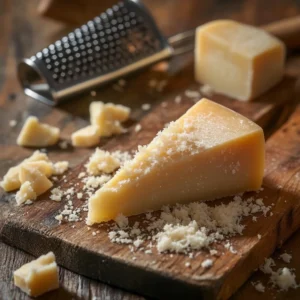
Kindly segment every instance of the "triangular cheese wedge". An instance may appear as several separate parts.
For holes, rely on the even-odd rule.
[[[44,147],[53,145],[57,143],[59,139],[60,132],[59,128],[46,124],[40,123],[36,117],[30,116],[26,121],[19,135],[17,140],[17,144],[21,146],[40,147]]]
[[[118,171],[115,176],[94,194],[89,200],[88,224],[115,219],[120,213],[128,216],[159,209],[164,205],[172,205],[176,203],[187,203],[193,201],[202,201],[211,200],[247,191],[259,189],[262,183],[264,168],[264,137],[263,130],[253,122],[233,111],[209,100],[203,98],[176,121],[172,123],[155,137],[147,147],[141,147],[135,157]]]

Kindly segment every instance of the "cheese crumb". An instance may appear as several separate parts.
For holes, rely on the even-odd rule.
[[[54,171],[54,175],[60,175],[67,171],[67,170],[69,167],[69,162],[67,161],[59,161],[61,162],[57,162],[53,164]]]
[[[150,104],[146,103],[141,106],[142,110],[146,111],[149,110],[150,110],[151,106]]]
[[[64,193],[63,192],[60,188],[55,188],[51,190],[51,194],[49,198],[54,201],[58,202],[61,201]]]
[[[64,150],[68,148],[68,142],[64,140],[62,141],[60,141],[58,145],[60,148]]]
[[[124,228],[128,226],[128,218],[121,214],[119,214],[115,219],[115,221],[120,228]]]
[[[263,273],[268,274],[272,274],[273,272],[272,267],[276,266],[275,265],[275,263],[273,259],[271,258],[266,258],[265,261],[264,265],[260,266],[260,269]]]
[[[200,99],[201,95],[198,91],[188,90],[187,91],[186,89],[185,94],[188,98],[196,98]]]
[[[138,123],[135,127],[135,132],[139,132],[142,128],[143,127],[139,124]]]
[[[264,293],[265,291],[265,286],[260,282],[256,282],[258,283],[253,284],[254,288],[259,292]]]
[[[9,126],[13,128],[14,127],[17,125],[17,121],[15,120],[10,120],[9,122]]]
[[[273,273],[270,280],[274,285],[279,287],[279,289],[284,291],[289,289],[290,288],[297,288],[297,285],[295,279],[295,274],[292,273],[291,270],[285,267],[281,269],[280,269],[276,272]]]
[[[210,259],[208,259],[204,260],[201,264],[201,267],[207,269],[205,268],[209,268],[212,267],[213,263],[214,262]]]
[[[292,259],[292,255],[291,255],[287,253],[284,253],[280,255],[280,257],[284,262],[289,263],[290,263],[291,259]]]
[[[208,97],[212,96],[214,93],[214,91],[212,87],[207,84],[205,84],[201,86],[199,90],[200,90],[200,93],[203,94]]]
[[[178,104],[181,103],[182,98],[179,94],[177,97],[176,95],[174,102]]]

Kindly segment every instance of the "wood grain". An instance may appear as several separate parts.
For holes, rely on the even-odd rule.
[[[56,109],[52,109],[24,96],[18,84],[15,69],[18,59],[29,56],[71,30],[72,28],[61,24],[39,18],[35,15],[38,1],[2,0],[0,4],[0,25],[4,29],[1,36],[0,51],[0,141],[1,145],[0,158],[0,177],[4,174],[9,166],[13,165],[31,153],[32,149],[19,148],[15,144],[15,140],[22,124],[28,114],[32,114],[51,124],[61,126],[65,139],[76,128],[80,128],[86,124],[88,103],[93,99],[88,93]],[[145,0],[146,4],[152,11],[160,27],[167,36],[182,31],[192,28],[202,23],[219,18],[231,18],[252,24],[261,25],[280,19],[297,15],[300,10],[297,1],[246,1],[193,1],[167,0],[163,2],[156,0]],[[183,56],[168,69],[168,74],[175,76],[176,80],[171,80],[162,96],[147,89],[147,81],[153,77],[161,79],[167,75],[159,68],[137,75],[141,81],[136,82],[136,77],[131,77],[125,95],[113,90],[110,86],[97,91],[97,99],[130,104],[136,110],[133,116],[132,125],[143,116],[143,112],[138,109],[142,103],[147,102],[159,103],[164,99],[172,99],[186,88],[190,87],[192,77],[191,57]],[[71,292],[73,298],[91,299],[94,295],[103,299],[107,297],[113,299],[122,299],[125,294],[121,291],[77,275],[73,274],[69,276],[62,276],[62,287]],[[12,294],[11,299],[26,299],[25,295],[18,290],[13,288],[9,276],[11,268],[16,268],[30,258],[20,251],[16,252],[4,245],[6,250],[0,252],[8,255],[0,256],[2,273],[5,278],[3,287],[0,291],[0,298],[7,299],[5,292],[7,288]],[[281,299],[299,299],[299,293],[296,289],[279,294],[270,288],[267,294],[260,295],[253,288],[250,281],[236,294],[235,299],[250,299],[254,297],[268,299],[272,299],[277,296]],[[73,167],[90,154],[93,150],[72,150],[64,151],[55,147],[48,150],[52,159],[70,159]],[[273,124],[279,127],[289,115],[294,105],[289,105],[277,110],[271,119],[264,122],[273,132]],[[1,196],[0,207],[0,226],[16,203],[12,194]],[[297,54],[288,61],[289,76],[300,76],[299,58]],[[299,241],[299,237],[293,238],[288,249],[294,251],[295,257],[293,266],[299,268],[300,264],[296,257],[296,251]],[[19,122],[17,128],[9,128],[8,123],[10,119],[15,119]],[[254,280],[261,279],[266,283],[268,279],[260,273],[255,273]],[[110,141],[107,147],[116,146],[116,142]],[[63,294],[57,299],[69,299]],[[51,297],[50,293],[41,299]],[[132,299],[141,299],[136,296],[131,296]],[[151,126],[157,127],[155,121]]]
[[[284,140],[290,149],[275,159],[277,163],[273,172],[274,161],[274,155],[269,154],[269,145],[267,149],[267,175],[265,179],[265,190],[257,197],[262,197],[268,205],[276,203],[273,210],[274,216],[269,218],[259,218],[253,225],[251,220],[246,220],[246,229],[244,235],[231,240],[238,255],[226,251],[224,256],[214,259],[214,265],[209,271],[205,271],[200,265],[207,256],[207,252],[197,252],[197,257],[191,260],[192,268],[181,270],[189,259],[182,255],[175,255],[171,258],[166,254],[160,254],[156,252],[152,255],[148,255],[143,252],[135,253],[136,261],[131,260],[133,255],[127,246],[114,244],[109,241],[107,234],[107,225],[100,228],[95,224],[92,231],[100,230],[96,237],[92,236],[84,222],[77,223],[75,229],[69,224],[58,225],[54,217],[65,204],[66,199],[59,204],[49,200],[49,193],[42,196],[40,200],[30,207],[19,207],[10,211],[11,217],[5,223],[1,232],[1,236],[4,241],[36,256],[51,250],[56,253],[59,264],[80,274],[112,284],[144,295],[163,299],[167,298],[180,299],[185,296],[192,300],[201,297],[209,299],[227,299],[249,277],[253,270],[262,262],[265,257],[270,255],[278,245],[297,229],[300,224],[297,202],[295,197],[299,196],[300,191],[296,188],[290,192],[284,185],[291,180],[297,160],[295,164],[291,166],[291,171],[280,177],[278,182],[273,179],[275,173],[282,174],[283,168],[287,167],[285,160],[295,156],[300,138],[294,130],[287,134]],[[148,143],[165,124],[176,119],[194,103],[182,93],[182,103],[178,104],[174,102],[174,98],[166,97],[162,99],[166,104],[156,103],[152,109],[141,121],[142,131],[135,133],[132,125],[128,134],[110,139],[102,148],[109,150],[135,150],[139,145]],[[256,102],[245,103],[228,99],[217,95],[212,99],[243,114],[266,127],[272,118],[273,113],[284,104],[293,103],[297,96],[294,79],[286,78],[282,83],[264,95]],[[79,173],[84,170],[84,164],[80,164],[63,180],[57,184],[63,188],[74,187],[76,193],[82,190],[81,180],[77,178]],[[282,144],[282,138],[276,134],[270,139],[271,149]],[[137,219],[141,224],[145,217],[142,215],[130,218],[132,225]],[[282,193],[286,193],[285,199],[288,203],[280,206],[281,197]],[[82,201],[75,198],[73,202],[75,207],[81,207]],[[300,116],[300,111],[291,117],[293,124]],[[292,218],[287,225],[282,226],[283,218]],[[153,282],[159,286],[164,286],[164,289],[153,289]],[[199,86],[194,85],[190,89],[199,90]],[[263,236],[261,241],[257,237],[258,232]],[[278,192],[278,185],[283,186],[282,191]],[[135,78],[135,82],[139,84],[139,78]],[[293,198],[290,193],[297,194]],[[31,246],[38,243],[38,247]],[[86,217],[83,213],[82,218]]]

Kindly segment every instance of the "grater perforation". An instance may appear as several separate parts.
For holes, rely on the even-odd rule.
[[[54,105],[66,98],[90,88],[103,84],[172,56],[173,48],[158,30],[151,16],[139,0],[124,0],[78,28],[43,49],[35,55],[28,59],[24,59],[19,65],[18,72],[19,78],[26,94],[49,104]],[[181,40],[175,37],[174,44]]]

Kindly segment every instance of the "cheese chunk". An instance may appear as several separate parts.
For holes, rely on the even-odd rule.
[[[20,268],[14,272],[14,284],[27,294],[31,296],[36,297],[43,294],[47,292],[59,288],[59,274],[57,265],[55,261],[55,257],[53,253],[49,252],[48,254],[40,256],[39,258],[28,263],[24,265]]]
[[[19,175],[20,167],[24,164],[28,162],[42,161],[49,162],[50,162],[48,157],[46,154],[39,151],[35,151],[30,157],[26,159],[18,165],[14,167],[11,167],[3,178],[3,179],[0,184],[2,188],[6,191],[12,191],[17,189],[21,187],[21,183],[19,179]]]
[[[25,181],[21,186],[20,190],[16,193],[16,199],[17,205],[20,205],[28,200],[35,200],[37,197],[36,193],[34,191],[30,182],[29,181]]]
[[[120,162],[116,157],[112,156],[109,152],[101,150],[97,148],[94,154],[90,157],[89,161],[86,165],[86,168],[89,174],[94,175],[99,175],[102,173],[111,173],[120,167]]]
[[[23,163],[23,166],[27,166],[29,168],[38,170],[40,172],[46,176],[47,178],[51,176],[54,172],[54,168],[52,163],[51,162],[41,161],[36,161],[32,162],[27,162]]]
[[[20,167],[19,176],[20,181],[22,184],[29,180],[33,190],[36,194],[38,196],[42,194],[51,188],[53,184],[52,183],[46,176],[37,169],[33,167],[32,168],[29,164],[25,164]]]
[[[125,164],[112,179],[96,192],[89,200],[88,224],[111,220],[116,218],[120,214],[128,216],[159,209],[164,205],[172,205],[176,203],[211,200],[240,193],[259,189],[262,183],[264,168],[264,137],[263,130],[253,122],[233,111],[206,99],[202,99],[197,103],[175,122],[171,122],[169,126],[159,133],[148,146],[141,147],[133,159]]]
[[[90,147],[98,145],[100,141],[100,131],[98,126],[94,125],[90,125],[90,126],[85,127],[73,133],[71,137],[73,147]]]
[[[119,134],[125,132],[124,128],[122,127],[121,122],[125,121],[129,118],[130,112],[130,108],[126,107],[122,105],[117,105],[110,103],[105,104],[100,101],[96,102],[92,102],[90,105],[90,118],[91,124],[99,127],[101,137],[102,136],[110,136],[114,134]]]
[[[26,121],[19,135],[17,140],[17,144],[21,146],[42,147],[50,146],[55,144],[59,141],[60,129],[49,125],[40,123],[36,117],[30,116]]]
[[[220,20],[210,22],[197,28],[196,32],[195,53],[195,72],[196,80],[209,85],[217,92],[244,101],[248,101],[262,94],[279,82],[282,79],[284,71],[285,47],[282,42],[261,29],[229,20]]]

